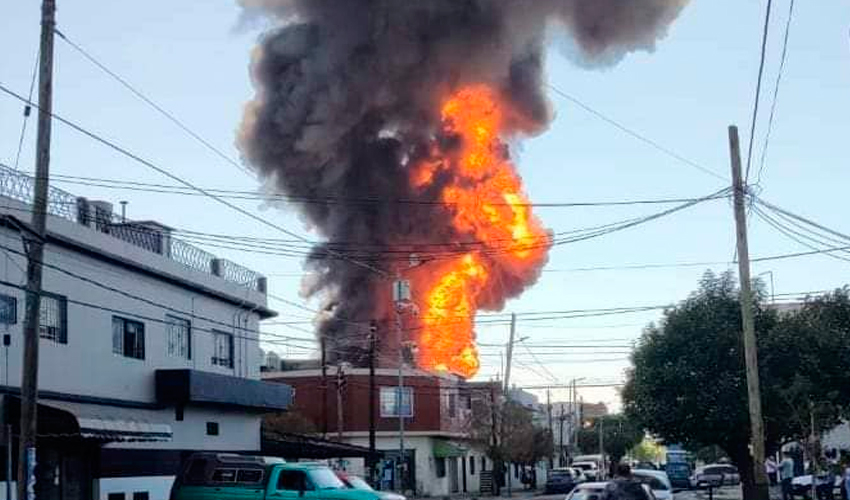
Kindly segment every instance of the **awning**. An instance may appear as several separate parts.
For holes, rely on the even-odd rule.
[[[108,442],[167,442],[172,440],[172,430],[169,425],[162,423],[162,413],[150,410],[49,400],[40,400],[39,406],[45,406],[69,413],[76,419],[77,431],[80,437]]]
[[[372,454],[369,448],[340,442],[331,441],[312,436],[286,433],[266,433],[262,436],[261,445],[261,453],[265,455],[278,456],[289,460],[308,459],[353,458],[369,458],[380,459],[384,454],[379,450]]]
[[[447,458],[463,456],[466,452],[466,449],[456,443],[444,440],[435,440],[433,447],[433,454],[435,458]]]

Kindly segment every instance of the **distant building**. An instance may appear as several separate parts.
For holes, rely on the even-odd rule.
[[[391,488],[403,477],[393,465],[400,464],[399,415],[404,416],[405,431],[404,454],[407,472],[405,490],[415,492],[415,496],[439,496],[478,492],[480,471],[492,466],[482,451],[475,450],[467,443],[471,396],[465,389],[464,380],[452,375],[436,375],[413,369],[404,369],[404,385],[399,393],[398,369],[378,368],[376,372],[376,449],[384,452],[384,461],[378,466],[383,487]],[[323,381],[321,368],[312,368],[263,373],[264,381],[285,383],[296,390],[292,409],[309,420],[328,438],[337,438],[345,443],[369,447],[369,369],[344,367],[341,375],[336,366],[329,367]],[[356,459],[344,465],[346,469],[358,474],[366,474],[366,465],[362,459]],[[284,359],[281,364],[284,368],[301,364]]]

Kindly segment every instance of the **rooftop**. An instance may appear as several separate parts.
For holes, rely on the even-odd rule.
[[[47,215],[67,220],[90,228],[150,252],[161,255],[187,268],[214,276],[265,295],[267,284],[266,278],[261,274],[226,259],[220,258],[200,248],[185,242],[173,236],[174,229],[155,221],[134,221],[126,219],[113,213],[111,203],[100,201],[94,201],[79,197],[58,188],[49,187]],[[33,204],[35,179],[29,175],[0,164],[0,195],[29,205]]]

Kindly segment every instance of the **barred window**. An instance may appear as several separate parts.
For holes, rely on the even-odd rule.
[[[413,417],[413,389],[410,387],[400,387],[380,387],[380,409],[381,417],[385,418],[404,417]]]
[[[225,332],[217,331],[213,331],[214,349],[214,353],[211,361],[213,365],[229,368],[234,368],[234,342],[233,335]]]
[[[51,294],[43,294],[41,298],[40,307],[40,320],[39,333],[40,337],[58,343],[67,344],[67,301],[65,297]]]
[[[144,324],[140,322],[120,317],[113,316],[112,321],[113,353],[127,357],[141,360],[145,359],[145,343]]]
[[[17,297],[0,294],[0,324],[4,324],[8,325],[17,323]]]
[[[166,332],[168,355],[185,359],[191,359],[191,325],[190,321],[176,316],[166,315]]]

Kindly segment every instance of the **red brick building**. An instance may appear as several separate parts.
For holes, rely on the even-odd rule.
[[[384,452],[385,460],[380,469],[382,485],[391,488],[398,478],[393,463],[400,458],[399,412],[404,416],[405,438],[404,448],[408,471],[406,489],[421,495],[433,496],[478,491],[478,477],[482,468],[489,469],[491,465],[480,450],[473,450],[466,441],[470,415],[470,396],[462,379],[451,375],[435,375],[418,370],[406,369],[400,398],[398,369],[376,369],[375,393],[376,449]],[[320,369],[265,372],[263,380],[285,383],[293,387],[295,394],[292,409],[313,423],[318,430],[333,439],[341,435],[344,442],[364,446],[369,446],[369,370],[345,367],[340,375],[337,367],[329,367],[324,378]],[[365,465],[359,460],[346,465],[349,471],[364,475]]]

